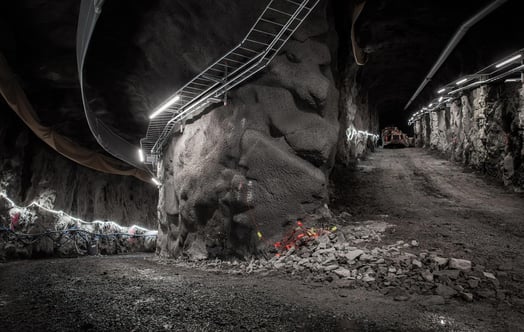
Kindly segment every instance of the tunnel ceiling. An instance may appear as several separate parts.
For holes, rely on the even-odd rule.
[[[508,34],[509,31],[519,31],[519,1],[509,1],[472,28],[469,31],[430,83],[408,111],[403,111],[404,107],[425,77],[457,29],[467,20],[492,1],[433,1],[429,0],[417,1],[383,1],[368,1],[357,26],[357,34],[360,46],[369,53],[369,60],[360,73],[362,85],[368,93],[368,98],[371,108],[379,112],[381,126],[397,125],[406,130],[407,120],[412,112],[428,102],[440,85],[445,84],[465,74],[472,73],[524,46],[524,38]]]
[[[134,144],[146,133],[148,113],[184,83],[214,60],[238,43],[266,4],[265,0],[247,1],[237,0],[219,1],[208,0],[194,1],[145,0],[141,1],[107,0],[95,32],[85,66],[91,101],[100,106],[98,116]],[[485,0],[451,1],[369,0],[356,26],[357,43],[369,54],[369,60],[358,74],[362,94],[367,96],[371,108],[379,112],[382,125],[394,124],[405,128],[410,112],[402,111],[405,105],[457,28],[467,19],[490,1]],[[25,90],[43,122],[86,146],[101,150],[87,127],[82,107],[76,70],[75,43],[79,1],[20,0],[0,3],[0,12],[2,16],[1,50],[22,81]],[[513,33],[509,37],[507,31],[518,31],[518,0],[510,1],[472,29],[416,103],[414,107],[424,102],[439,85],[473,71],[524,45]],[[351,12],[337,13],[337,20],[350,20]],[[341,40],[342,45],[350,40]]]

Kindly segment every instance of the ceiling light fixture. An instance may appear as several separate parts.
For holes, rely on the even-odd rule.
[[[521,79],[519,78],[509,78],[504,81],[506,83],[518,82],[521,82]]]
[[[140,162],[144,163],[143,162],[145,161],[145,157],[142,149],[138,149],[138,154]]]
[[[468,82],[468,78],[465,78],[456,82],[456,85],[460,85],[466,82],[467,80]]]
[[[442,96],[441,96],[438,101],[440,104],[442,102],[443,98]]]
[[[519,54],[506,60],[496,65],[496,68],[499,68],[516,60],[522,57],[522,54]]]
[[[446,89],[444,88],[441,89],[436,92],[439,94],[440,94],[446,91]]]
[[[155,112],[151,114],[149,118],[152,119],[154,118],[171,106],[175,103],[180,100],[180,96],[176,95],[173,97],[155,111]]]
[[[152,180],[152,181],[155,185],[160,186],[161,184],[159,180],[158,180],[154,177],[150,179]]]

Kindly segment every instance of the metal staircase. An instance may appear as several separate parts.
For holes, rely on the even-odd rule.
[[[195,116],[214,103],[220,103],[227,92],[246,80],[269,64],[283,46],[321,0],[271,0],[243,40],[238,45],[199,74],[177,91],[152,113],[146,136],[140,142],[142,151],[145,155],[144,162],[155,166],[157,160],[173,131],[187,119]]]

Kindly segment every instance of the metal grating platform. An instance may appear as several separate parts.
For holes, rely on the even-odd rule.
[[[321,0],[271,0],[243,40],[238,45],[199,74],[177,91],[152,113],[146,136],[140,142],[146,163],[155,166],[156,162],[172,133],[183,121],[196,115],[214,103],[219,103],[227,92],[243,82],[262,69],[267,66],[319,2]]]

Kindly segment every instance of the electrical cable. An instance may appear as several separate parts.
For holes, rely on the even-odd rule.
[[[15,209],[16,213],[11,216],[11,223],[10,228],[0,224],[0,239],[5,243],[18,243],[25,247],[30,246],[40,241],[44,238],[47,238],[53,242],[53,250],[60,248],[72,241],[78,254],[82,254],[80,251],[78,241],[82,241],[80,247],[84,247],[88,251],[90,246],[100,241],[104,244],[109,244],[113,241],[118,241],[136,239],[144,239],[157,238],[158,232],[134,225],[127,228],[127,233],[120,231],[126,228],[112,221],[105,222],[96,220],[97,221],[89,222],[69,215],[63,211],[54,210],[46,207],[35,201],[25,207],[20,207],[4,193],[0,191],[0,196],[6,200],[10,209]],[[51,213],[59,222],[64,216],[70,219],[65,223],[55,225],[54,227],[59,229],[51,230],[38,223],[38,214],[30,209],[35,207]],[[37,233],[29,233],[19,232],[14,229],[20,225],[28,225],[42,229]],[[88,225],[94,226],[95,231],[80,228]],[[95,230],[100,228],[100,232]]]

